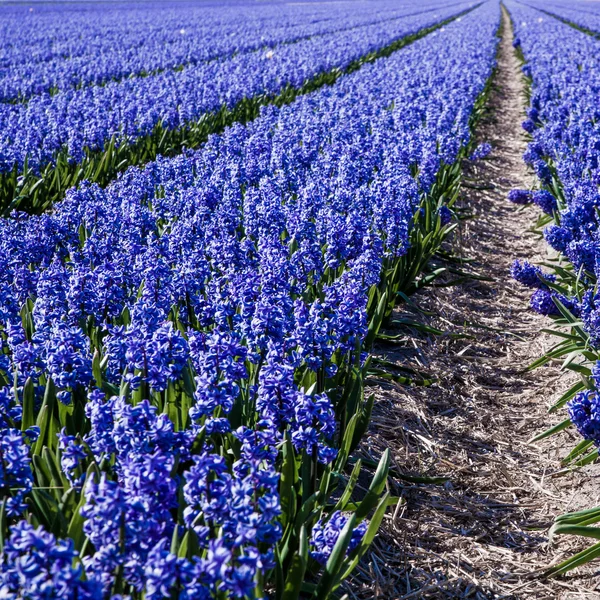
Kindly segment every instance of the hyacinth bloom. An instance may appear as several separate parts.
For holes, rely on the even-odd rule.
[[[543,289],[538,289],[531,295],[530,305],[533,310],[538,313],[547,316],[557,316],[561,314],[553,299],[553,293]]]
[[[510,273],[513,278],[521,284],[531,288],[536,288],[531,297],[530,302],[530,307],[537,313],[547,316],[558,316],[561,314],[555,299],[574,315],[579,316],[582,308],[576,298],[569,298],[551,289],[548,284],[556,282],[556,276],[550,273],[545,273],[538,267],[531,264],[527,261],[520,262],[516,260],[511,267]]]
[[[342,531],[348,522],[349,515],[344,514],[340,511],[336,511],[326,520],[322,518],[316,524],[313,529],[310,544],[310,552],[312,557],[320,564],[325,565]],[[353,551],[361,542],[367,528],[367,524],[363,521],[353,530],[350,542],[347,549],[347,554]]]
[[[42,527],[35,528],[25,521],[13,525],[9,539],[5,543],[4,553],[0,565],[0,590],[6,598],[42,598],[55,597],[76,598],[84,600],[102,600],[102,593],[97,581],[90,577],[85,582],[82,577],[82,568],[78,560],[78,553],[74,550],[72,540],[58,540],[51,533],[44,531]]]
[[[556,278],[553,274],[545,273],[538,267],[533,265],[527,261],[520,262],[517,260],[511,265],[511,276],[520,283],[529,287],[538,288],[545,290],[549,289],[546,282],[554,282]]]
[[[525,205],[529,204],[533,202],[533,196],[532,192],[528,190],[518,189],[513,189],[508,194],[508,200],[513,203],[519,205]]]
[[[598,397],[596,392],[586,391],[577,394],[568,404],[568,411],[570,419],[582,436],[586,439],[593,442],[600,447],[600,421],[599,402]]]
[[[490,143],[485,142],[478,145],[470,156],[469,159],[473,161],[480,160],[485,158],[491,154],[493,148]]]
[[[556,198],[549,192],[545,190],[538,190],[533,192],[533,196],[532,197],[533,203],[543,210],[546,214],[551,215],[557,210],[558,206]]]

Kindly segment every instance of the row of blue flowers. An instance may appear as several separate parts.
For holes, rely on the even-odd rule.
[[[260,106],[269,103],[281,104],[293,100],[297,94],[312,91],[325,84],[331,84],[342,74],[425,33],[474,6],[463,3],[432,11],[427,5],[418,13],[369,25],[336,31],[320,36],[291,38],[270,50],[240,52],[215,60],[187,64],[181,68],[153,71],[142,77],[134,76],[100,85],[92,85],[34,96],[26,103],[0,103],[0,206],[6,215],[10,209],[42,210],[63,197],[66,190],[85,179],[105,185],[128,165],[144,164],[160,155],[176,155],[186,148],[198,148],[211,133],[218,133],[233,122],[246,122],[256,117]]]
[[[596,57],[599,47],[597,40],[541,10],[510,1],[508,5],[515,23],[515,45],[525,62],[522,70],[531,83],[530,107],[523,127],[531,139],[524,157],[525,161],[537,174],[540,190],[512,190],[508,200],[521,204],[535,203],[543,212],[537,224],[550,248],[548,260],[541,268],[528,263],[514,263],[512,274],[519,282],[534,289],[531,301],[532,309],[554,319],[556,326],[553,332],[561,341],[531,366],[538,367],[552,360],[562,360],[564,368],[576,372],[579,379],[549,407],[552,413],[566,406],[568,414],[561,422],[537,436],[538,440],[574,425],[584,439],[563,460],[564,465],[581,467],[597,459],[600,442],[600,413],[598,409],[598,386],[600,382],[600,297],[596,286],[600,269],[600,246],[598,213],[600,173],[598,159],[600,151],[600,132],[597,124],[599,115],[597,98],[600,87],[600,70]],[[551,533],[573,533],[597,538],[598,529],[589,526],[598,521],[598,509],[559,516]],[[549,574],[560,574],[598,556],[600,546],[596,545],[551,569]],[[557,12],[564,17],[573,13],[557,5],[539,6]]]
[[[456,163],[467,151],[473,119],[480,110],[494,62],[499,12],[497,3],[488,3],[417,42],[285,107],[264,106],[260,118],[211,137],[200,150],[128,170],[105,190],[90,182],[72,190],[50,213],[36,216],[17,212],[0,222],[0,589],[6,598],[257,598],[329,598],[366,552],[392,499],[385,491],[389,454],[384,454],[365,495],[355,493],[362,462],[350,469],[348,460],[369,423],[373,397],[365,398],[363,386],[369,347],[400,293],[406,291],[452,227],[450,209],[459,175]]]
[[[0,103],[0,172],[11,171],[15,166],[21,171],[25,165],[37,172],[47,164],[55,162],[57,153],[64,153],[70,161],[81,162],[87,151],[101,151],[108,140],[117,145],[125,140],[129,143],[148,135],[159,123],[168,130],[180,127],[223,105],[231,108],[243,99],[263,94],[278,94],[285,86],[299,87],[308,79],[335,68],[342,69],[354,60],[401,37],[460,12],[460,8],[441,9],[436,17],[429,11],[421,14],[370,26],[336,32],[277,46],[271,51],[241,52],[222,60],[202,61],[182,69],[170,69],[145,77],[128,78],[101,86],[86,86],[79,89],[66,89],[54,95],[42,94],[33,97],[26,103]]]
[[[0,50],[0,102],[25,101],[35,95],[147,75],[164,70],[178,69],[210,60],[231,58],[235,54],[245,54],[260,50],[267,52],[277,46],[315,37],[327,44],[329,34],[340,32],[352,35],[354,43],[359,39],[357,34],[375,39],[375,34],[369,26],[378,24],[379,43],[385,43],[396,25],[390,22],[411,14],[431,11],[434,19],[442,17],[436,11],[444,6],[461,4],[455,0],[430,0],[421,7],[400,6],[392,0],[380,0],[366,5],[355,5],[351,12],[344,5],[314,3],[249,5],[242,3],[214,6],[171,3],[158,9],[135,4],[113,7],[91,3],[80,5],[67,14],[63,9],[41,4],[32,11],[25,5],[4,5],[1,10],[0,34],[3,44]]]

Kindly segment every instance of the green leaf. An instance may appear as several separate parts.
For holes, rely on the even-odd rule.
[[[565,457],[561,460],[561,464],[566,465],[570,464],[574,460],[578,457],[585,453],[589,448],[593,446],[593,442],[588,440],[583,440]]]
[[[429,333],[435,335],[443,335],[445,331],[418,322],[408,318],[398,318],[400,319],[395,319],[389,324],[393,326],[406,327],[415,329],[423,333]]]
[[[288,523],[294,520],[296,511],[297,493],[296,489],[299,479],[298,469],[295,452],[289,435],[287,434],[282,450],[283,459],[281,469],[280,485],[281,521],[282,527],[285,528]]]
[[[24,385],[23,392],[22,421],[21,430],[25,431],[36,423],[34,414],[35,406],[35,392],[33,380],[29,377]]]
[[[36,488],[31,491],[32,508],[40,521],[47,529],[56,535],[63,537],[66,529],[66,522],[57,502],[47,491]]]
[[[0,554],[2,554],[4,549],[5,541],[5,536],[8,532],[6,514],[6,503],[8,499],[4,498],[0,504]]]
[[[576,525],[566,524],[559,522],[553,528],[553,535],[575,535],[598,539],[600,540],[600,528]]]
[[[581,348],[578,344],[571,343],[567,340],[558,344],[543,356],[536,360],[527,367],[525,371],[531,371],[547,363],[554,358],[559,358],[565,356],[571,352]]]
[[[94,463],[88,467],[79,502],[74,511],[69,524],[67,532],[67,537],[73,540],[75,547],[78,551],[81,551],[85,539],[85,535],[83,530],[84,520],[81,511],[86,501],[84,492],[89,482],[94,478],[98,481],[100,477],[100,473],[95,463]]]
[[[181,558],[190,558],[198,554],[200,549],[199,548],[197,539],[195,534],[192,530],[188,530],[183,537],[180,545],[179,550],[177,555]]]
[[[575,370],[579,372],[581,365],[573,362],[585,352],[582,348],[577,348],[568,354],[563,363],[560,369],[568,369]]]
[[[354,436],[354,432],[360,415],[357,413],[352,416],[348,423],[344,432],[344,436],[333,467],[334,472],[342,472],[348,459]]]
[[[339,510],[344,510],[344,509],[351,498],[352,493],[360,475],[362,465],[362,461],[359,459],[356,463],[351,474],[344,491],[335,505],[332,512]]]
[[[556,305],[564,318],[569,322],[580,338],[582,340],[585,342],[589,340],[589,336],[582,327],[579,319],[572,314],[556,296],[553,296],[553,300]],[[555,266],[555,270],[557,269]]]
[[[311,496],[303,503],[298,512],[296,518],[296,529],[297,535],[299,535],[301,527],[308,522],[309,522],[314,515],[313,513],[316,511],[317,497],[317,492]]]
[[[33,454],[41,454],[43,448],[46,441],[51,445],[50,437],[52,437],[51,432],[57,429],[53,427],[54,415],[54,409],[56,401],[56,390],[52,378],[49,378],[46,384],[44,398],[35,424],[40,428],[40,435],[34,446]]]
[[[561,575],[575,568],[590,562],[600,556],[600,542],[577,554],[547,570],[544,574],[547,577],[552,577]]]
[[[386,493],[381,499],[372,518],[360,544],[352,553],[350,562],[347,564],[346,569],[341,578],[343,580],[347,578],[357,566],[360,560],[364,555],[373,541],[378,531],[389,504],[389,493]],[[396,500],[400,501],[401,499]]]
[[[356,449],[367,430],[370,424],[373,406],[374,404],[375,394],[370,394],[365,403],[363,404],[362,409],[358,416],[350,447],[349,453],[352,453]]]
[[[386,370],[375,368],[370,368],[367,375],[379,378],[393,381],[401,385],[410,386],[421,386],[428,387],[436,381],[432,379],[424,379],[420,380],[392,373]]]
[[[600,521],[600,507],[595,507],[593,508],[559,515],[555,520],[555,525],[560,524],[583,525],[589,525]],[[551,534],[554,530],[554,525],[551,531]]]
[[[100,354],[97,348],[93,355],[92,366],[92,371],[95,381],[96,385],[99,389],[103,389],[103,382],[102,371],[100,361]]]
[[[595,448],[595,450],[591,452],[581,459],[572,464],[577,467],[582,467],[592,463],[597,459],[599,454],[599,450]]]
[[[567,390],[548,410],[549,413],[555,412],[557,409],[562,407],[580,391],[587,388],[585,382],[581,381],[576,383]]]
[[[312,453],[310,455],[304,448],[300,455],[300,475],[302,491],[302,501],[304,502],[309,498],[316,493],[314,476],[316,467],[316,461]]]
[[[580,374],[586,377],[591,377],[592,374],[591,369],[582,365],[574,363],[570,363],[565,367],[572,371]]]
[[[571,420],[568,418],[530,439],[527,443],[533,443],[551,436],[567,428],[571,425]]]
[[[394,469],[390,469],[390,475],[399,479],[413,483],[421,484],[442,485],[449,481],[450,481],[451,477],[439,476],[411,475],[405,473],[401,473]]]
[[[32,457],[32,461],[34,469],[33,470],[38,486],[39,487],[50,487],[52,479],[52,474],[45,461],[40,455],[34,454]]]
[[[359,368],[352,368],[348,374],[341,399],[338,407],[342,409],[342,415],[340,417],[340,433],[345,432],[346,420],[354,416],[359,410],[364,393],[364,377]],[[357,356],[360,356],[360,352],[357,352]],[[345,407],[345,415],[343,412]]]
[[[568,340],[577,342],[582,341],[578,335],[569,334],[560,330],[543,328],[539,332],[544,333],[554,336],[562,338]]]
[[[70,484],[62,472],[60,462],[52,450],[44,446],[41,456],[51,475],[51,480],[50,484],[53,490],[55,497],[60,498],[66,489],[70,487]]]
[[[303,524],[300,530],[299,539],[299,547],[298,552],[294,554],[290,565],[288,569],[288,573],[286,578],[282,596],[282,600],[298,600],[301,591],[308,562],[309,550],[309,546],[306,528]]]
[[[385,291],[381,296],[378,303],[377,308],[369,323],[367,335],[364,342],[364,345],[367,350],[371,348],[383,322],[387,307],[388,295]]]
[[[356,513],[357,518],[361,520],[366,517],[377,504],[385,486],[386,485],[390,462],[390,450],[386,449],[381,458],[379,464],[367,493],[357,508]]]

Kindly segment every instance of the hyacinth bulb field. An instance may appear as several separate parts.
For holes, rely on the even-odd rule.
[[[600,7],[584,0],[443,0],[175,1],[77,0],[0,4],[0,599],[73,600],[472,598],[600,598],[600,509],[597,486],[600,440],[600,52]]]

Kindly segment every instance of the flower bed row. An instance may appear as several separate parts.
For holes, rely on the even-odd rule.
[[[595,39],[546,14],[524,5],[510,2],[508,6],[515,22],[516,44],[525,61],[523,71],[531,83],[531,99],[527,119],[522,125],[532,138],[524,157],[538,176],[540,190],[514,190],[508,198],[520,204],[535,202],[544,212],[537,225],[551,249],[550,258],[542,266],[514,263],[513,274],[517,280],[535,289],[530,304],[537,312],[552,317],[557,325],[550,331],[560,339],[559,343],[531,367],[539,367],[551,360],[562,360],[564,368],[577,373],[578,381],[562,394],[550,408],[551,414],[560,410],[568,413],[561,422],[537,436],[536,441],[574,425],[584,439],[563,460],[563,466],[580,467],[596,460],[600,443],[600,413],[597,408],[600,358],[600,297],[597,290],[600,250],[598,210],[600,199],[598,192],[600,140],[597,97],[600,86],[600,68],[595,57],[600,47]],[[590,526],[599,521],[599,509],[558,517],[551,534],[574,533],[598,538],[599,530]],[[600,545],[596,545],[550,570],[549,574],[560,574],[600,555]]]
[[[335,4],[326,7],[310,3],[298,5],[270,4],[259,6],[240,3],[233,6],[193,6],[175,3],[170,6],[136,5],[107,10],[106,5],[90,4],[68,13],[60,9],[29,12],[26,6],[9,6],[2,9],[2,23],[3,55],[0,59],[0,102],[22,102],[35,95],[152,74],[169,69],[179,69],[209,60],[228,58],[238,53],[246,53],[262,49],[266,52],[277,45],[349,30],[385,23],[412,14],[460,3],[455,0],[431,1],[418,9],[408,6],[400,7],[390,0],[380,0],[365,6],[355,6],[351,12],[346,7]]]
[[[0,589],[11,598],[136,598],[329,598],[354,568],[372,541],[391,499],[385,491],[389,455],[384,454],[365,494],[354,490],[362,471],[360,459],[349,469],[349,458],[368,425],[373,398],[364,398],[363,381],[370,362],[366,352],[401,294],[409,289],[452,226],[450,209],[460,175],[457,162],[467,151],[471,126],[481,112],[494,62],[499,8],[491,2],[390,57],[377,61],[288,106],[263,108],[261,116],[247,126],[235,125],[197,151],[130,169],[106,189],[88,183],[69,192],[49,215],[16,215],[0,222],[0,494]]]
[[[585,2],[579,3],[566,2],[563,0],[556,0],[550,3],[544,3],[534,0],[528,3],[533,7],[548,15],[559,19],[566,23],[591,35],[600,36],[600,13],[594,3],[589,3]]]

